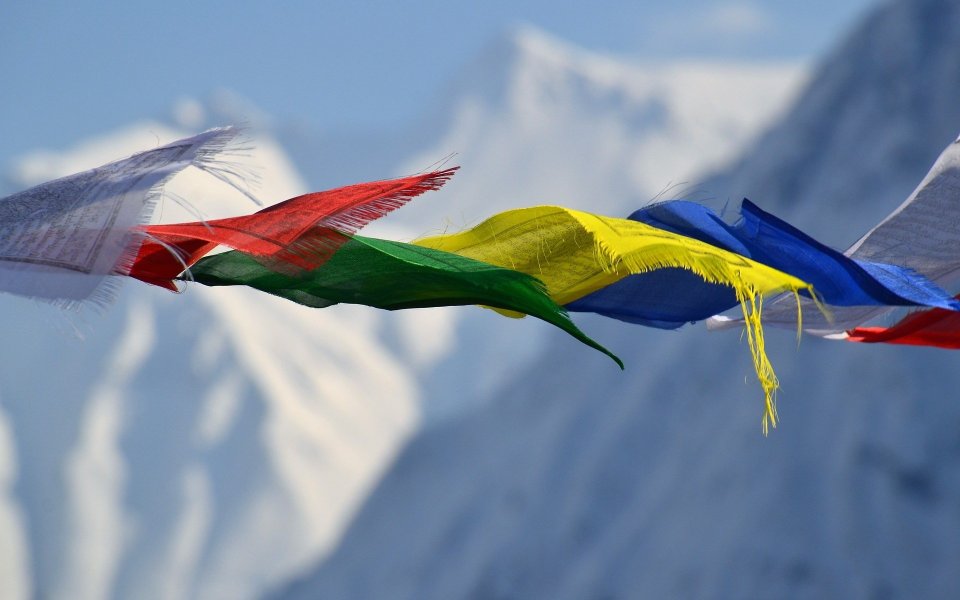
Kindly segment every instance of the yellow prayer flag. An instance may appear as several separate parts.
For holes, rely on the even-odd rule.
[[[765,434],[769,423],[776,427],[775,393],[778,382],[765,352],[760,316],[762,296],[787,291],[812,290],[812,286],[797,278],[742,256],[694,239],[631,220],[607,217],[555,206],[538,206],[501,212],[465,232],[430,237],[415,241],[421,246],[450,252],[499,266],[511,268],[537,277],[544,282],[551,297],[560,305],[566,304],[630,275],[668,267],[688,269],[707,281],[732,287],[743,310],[748,341],[757,374],[765,395],[765,411],[762,423]]]

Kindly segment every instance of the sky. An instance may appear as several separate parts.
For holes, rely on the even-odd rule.
[[[512,26],[532,25],[576,45],[630,59],[817,60],[865,12],[872,0],[810,0],[802,3],[773,0],[665,0],[582,3],[555,0],[460,2],[430,0],[384,1],[188,2],[184,0],[103,2],[5,0],[0,6],[0,169],[13,158],[33,150],[59,147],[139,119],[167,116],[178,101],[230,89],[278,119],[304,123],[321,130],[374,131],[398,127],[417,116],[470,59]]]

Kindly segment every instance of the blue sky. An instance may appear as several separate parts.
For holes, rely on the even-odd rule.
[[[809,0],[805,3],[764,0],[629,1],[581,3],[540,0],[524,3],[499,0],[460,3],[423,0],[404,2],[191,2],[183,1],[99,3],[9,0],[0,7],[0,165],[30,149],[60,146],[136,119],[168,114],[178,98],[203,96],[217,89],[232,89],[278,118],[300,120],[315,127],[374,130],[394,126],[415,116],[475,53],[509,27],[527,23],[581,46],[632,58],[816,59],[871,5],[870,0]]]

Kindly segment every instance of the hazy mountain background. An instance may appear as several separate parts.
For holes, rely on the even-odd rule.
[[[2,516],[5,524],[3,595],[66,598],[252,598],[312,565],[330,550],[367,491],[413,429],[481,405],[505,380],[526,369],[547,344],[576,344],[534,320],[513,321],[475,307],[390,313],[353,306],[314,311],[249,291],[191,286],[180,296],[130,281],[107,314],[65,317],[51,308],[3,296],[2,405],[4,456]],[[257,196],[271,203],[312,189],[420,171],[456,152],[463,169],[447,189],[424,196],[368,231],[401,239],[471,223],[502,209],[551,201],[621,215],[673,185],[686,186],[696,173],[728,160],[778,114],[803,80],[804,70],[792,64],[632,64],[582,50],[526,26],[503,33],[468,65],[430,112],[404,135],[329,139],[279,123],[234,93],[178,101],[167,118],[138,122],[63,150],[33,153],[11,164],[6,174],[16,188],[84,169],[216,124],[245,120],[254,151],[242,161],[261,174]],[[185,173],[168,187],[211,218],[254,209],[246,198],[202,173]],[[158,216],[167,223],[195,218],[168,200]]]
[[[854,346],[772,335],[785,425],[767,440],[759,435],[760,401],[745,349],[735,333],[659,332],[578,316],[578,323],[629,361],[627,373],[539,322],[508,320],[478,308],[388,313],[353,306],[314,311],[240,290],[191,287],[180,297],[131,282],[107,314],[67,318],[48,307],[11,297],[1,298],[5,339],[0,354],[0,596],[70,598],[245,598],[273,591],[294,597],[554,597],[876,595],[957,588],[946,565],[955,564],[955,412],[949,407],[949,353]],[[304,191],[419,171],[445,159],[464,167],[444,190],[423,196],[368,231],[399,239],[466,226],[500,209],[546,202],[622,215],[660,194],[706,199],[717,207],[746,195],[839,247],[851,242],[904,197],[960,126],[957,116],[957,8],[948,2],[898,2],[878,11],[820,65],[797,103],[793,96],[809,78],[796,61],[638,60],[583,49],[527,25],[501,32],[455,68],[447,86],[411,121],[392,129],[326,128],[273,115],[233,91],[181,97],[169,110],[58,149],[21,156],[7,164],[2,185],[10,191],[230,121],[247,122],[263,182],[257,195],[271,203]],[[197,172],[170,185],[211,216],[250,211],[250,202]],[[735,5],[728,26],[764,28],[755,5]],[[193,218],[167,201],[162,221]]]
[[[278,598],[624,598],[647,597],[750,598],[955,598],[959,593],[960,449],[957,358],[952,352],[837,343],[770,332],[768,343],[781,380],[781,427],[764,440],[759,434],[760,402],[743,343],[734,335],[709,334],[698,327],[672,333],[627,328],[597,320],[586,325],[631,365],[623,376],[603,372],[602,361],[556,345],[541,355],[538,364],[502,387],[491,403],[421,433],[409,443],[354,520],[334,554],[295,584],[277,591]],[[791,110],[732,166],[698,185],[720,197],[748,196],[839,247],[845,247],[905,198],[960,127],[960,4],[941,0],[895,1],[876,9],[819,67]]]

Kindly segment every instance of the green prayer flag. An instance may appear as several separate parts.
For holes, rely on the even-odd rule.
[[[404,243],[351,235],[349,240],[325,263],[314,270],[294,275],[274,272],[245,253],[235,251],[204,257],[189,269],[192,279],[206,286],[243,285],[311,307],[321,308],[340,303],[360,304],[388,310],[477,304],[533,316],[559,327],[577,339],[609,356],[623,369],[622,361],[575,326],[565,311],[550,298],[543,283],[531,275],[446,252]]]

